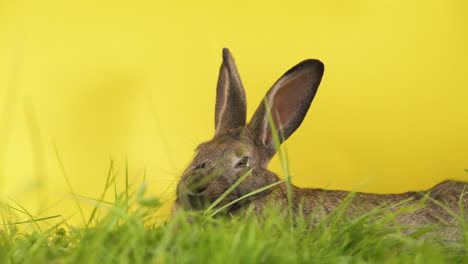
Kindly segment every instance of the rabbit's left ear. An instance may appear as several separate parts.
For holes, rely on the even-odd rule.
[[[244,89],[232,55],[227,48],[223,48],[223,62],[221,66],[217,87],[215,115],[215,136],[221,135],[232,129],[238,128],[244,126],[246,122],[246,99]]]
[[[308,110],[315,95],[322,78],[324,70],[324,64],[318,60],[309,59],[298,64],[285,73],[269,90],[253,116],[247,127],[258,142],[264,146],[270,158],[275,154],[276,150],[272,134],[269,123],[269,119],[266,104],[267,103],[270,109],[275,126],[279,133],[281,142],[287,139],[301,124]]]

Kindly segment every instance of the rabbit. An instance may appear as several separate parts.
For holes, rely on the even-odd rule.
[[[183,173],[176,190],[176,201],[173,209],[201,210],[206,208],[217,199],[243,175],[251,170],[250,174],[218,204],[218,208],[246,194],[279,181],[280,177],[267,169],[269,162],[276,152],[274,137],[270,128],[267,105],[270,107],[272,120],[282,136],[280,142],[287,139],[302,123],[315,96],[324,72],[324,63],[315,59],[307,59],[288,70],[272,87],[260,103],[250,122],[246,124],[246,99],[244,89],[232,55],[228,49],[223,48],[223,59],[218,78],[215,111],[215,135],[212,139],[199,145],[196,149],[196,155]],[[459,213],[459,200],[462,196],[464,204],[468,204],[468,199],[463,194],[466,183],[457,181],[445,181],[424,192],[410,192],[398,194],[378,194],[357,192],[347,210],[352,214],[365,212],[383,204],[394,205],[407,200],[410,205],[426,200],[425,205],[413,212],[398,215],[397,220],[400,224],[417,226],[434,224],[444,221],[455,225],[455,219],[440,203]],[[307,215],[319,209],[325,214],[332,212],[349,193],[348,191],[300,188],[292,185],[293,212]],[[288,202],[287,187],[285,182],[256,194],[230,206],[226,210],[232,214],[251,208],[259,215],[271,203],[286,206]]]

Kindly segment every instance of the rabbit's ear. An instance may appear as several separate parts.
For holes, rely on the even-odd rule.
[[[318,88],[324,71],[324,64],[318,60],[309,59],[298,64],[285,73],[273,86],[267,93],[264,99],[260,104],[253,117],[247,127],[257,140],[264,145],[270,158],[274,155],[276,151],[268,116],[266,109],[266,103],[269,105],[275,126],[279,133],[281,142],[287,139],[301,124],[309,108]]]
[[[229,130],[245,126],[246,120],[246,101],[244,89],[232,55],[227,48],[223,48],[223,62],[221,66],[217,87],[215,115],[215,136],[225,133]]]

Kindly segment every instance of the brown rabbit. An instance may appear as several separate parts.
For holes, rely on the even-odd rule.
[[[280,180],[278,176],[267,169],[269,161],[275,155],[276,151],[265,102],[262,101],[250,122],[246,125],[246,101],[244,89],[233,59],[228,49],[224,49],[217,90],[215,113],[215,133],[214,138],[199,145],[196,150],[197,154],[182,176],[177,188],[177,199],[174,209],[181,207],[185,209],[204,209],[218,198],[243,175],[251,169],[251,174],[223,199],[218,206],[224,205],[246,194]],[[318,60],[308,59],[298,64],[285,73],[266,94],[265,98],[270,107],[274,122],[285,140],[300,126],[318,89],[324,70],[324,64]],[[455,220],[446,209],[440,206],[439,201],[459,214],[458,203],[465,187],[465,183],[454,181],[445,181],[429,190],[430,196],[424,207],[414,212],[398,216],[398,221],[404,225],[425,225],[437,223],[442,220],[454,224]],[[332,211],[350,192],[318,189],[305,189],[292,186],[292,194],[295,214],[301,207],[302,213],[309,214],[318,209],[326,214]],[[372,209],[384,203],[391,205],[410,199],[410,204],[418,202],[425,198],[425,192],[409,192],[400,194],[384,194],[356,193],[347,211],[355,214]],[[232,213],[252,206],[259,213],[270,203],[287,205],[287,190],[284,182],[274,187],[257,194],[231,206],[227,210]],[[463,199],[464,205],[468,204],[466,195]]]

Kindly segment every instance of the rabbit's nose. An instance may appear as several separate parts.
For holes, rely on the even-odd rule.
[[[207,202],[207,197],[203,193],[204,190],[197,190],[202,192],[200,192],[195,193],[190,191],[187,194],[187,199],[193,209],[201,209],[206,208]]]
[[[189,178],[187,186],[190,192],[196,195],[202,195],[204,191],[208,188],[208,180],[205,174],[197,173],[193,173]]]
[[[207,167],[207,163],[206,162],[202,162],[204,163],[201,163],[195,166],[193,170],[195,171],[199,170],[204,169]]]
[[[191,185],[189,189],[190,190],[190,194],[198,196],[202,196],[208,187],[208,186],[209,185],[205,184],[200,185],[199,183],[195,183]]]

